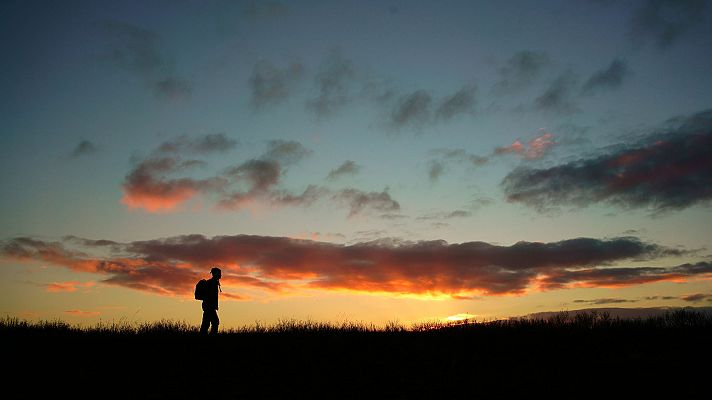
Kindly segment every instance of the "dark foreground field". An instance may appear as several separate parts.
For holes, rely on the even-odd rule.
[[[708,396],[712,358],[712,317],[708,314],[678,311],[645,320],[616,320],[604,314],[559,315],[545,320],[516,320],[448,326],[428,330],[426,326],[375,329],[356,324],[331,325],[291,321],[268,327],[255,326],[210,337],[198,337],[195,327],[173,321],[136,326],[106,325],[83,329],[56,322],[34,324],[7,318],[0,323],[6,393],[17,391],[17,398],[244,398],[461,398],[492,398],[549,397],[586,398],[591,396],[648,395],[673,395],[685,398]]]

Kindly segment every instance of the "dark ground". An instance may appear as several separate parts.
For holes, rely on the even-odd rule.
[[[630,322],[598,319],[571,321],[552,320],[535,322],[479,324],[424,331],[369,331],[354,329],[297,328],[220,334],[214,337],[200,337],[192,331],[156,329],[138,333],[111,333],[86,330],[11,326],[0,324],[0,335],[3,345],[3,364],[8,367],[6,391],[17,388],[18,398],[58,397],[63,398],[362,398],[515,398],[535,396],[578,398],[629,395],[635,396],[668,395],[678,398],[695,398],[709,395],[710,366],[712,362],[712,317],[678,313],[654,320]]]

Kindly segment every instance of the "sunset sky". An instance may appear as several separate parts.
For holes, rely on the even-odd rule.
[[[0,313],[33,320],[58,318],[74,323],[171,319],[200,323],[200,303],[192,298],[195,283],[217,265],[223,270],[219,313],[223,328],[295,318],[324,321],[417,322],[462,315],[485,319],[594,307],[712,306],[712,3],[704,1],[559,1],[46,1],[3,1],[0,5],[0,43],[3,53],[0,100]]]

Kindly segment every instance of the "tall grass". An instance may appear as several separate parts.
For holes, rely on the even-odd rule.
[[[336,322],[325,322],[308,320],[282,319],[271,325],[256,322],[252,325],[221,330],[222,335],[267,334],[308,334],[315,333],[326,334],[371,333],[410,334],[430,332],[497,331],[566,330],[646,329],[712,328],[712,314],[681,309],[668,312],[662,315],[645,318],[631,319],[615,318],[606,313],[597,311],[578,313],[562,312],[548,318],[520,318],[487,321],[465,320],[454,322],[444,322],[436,321],[416,323],[406,326],[396,321],[389,321],[383,326],[350,321]],[[193,335],[199,333],[199,327],[184,321],[163,320],[151,322],[134,323],[123,320],[108,322],[100,322],[93,326],[72,325],[61,320],[44,320],[33,322],[7,316],[0,319],[0,333],[37,334],[131,335]]]

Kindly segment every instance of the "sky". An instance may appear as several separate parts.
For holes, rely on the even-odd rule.
[[[331,322],[408,323],[463,318],[490,319],[595,307],[671,307],[712,305],[712,7],[709,1],[543,1],[62,1],[3,1],[0,7],[0,44],[3,55],[0,89],[0,314],[31,320],[59,319],[80,324],[182,320],[199,324],[201,304],[192,297],[195,283],[217,265],[223,270],[219,315],[224,328],[299,318]]]

